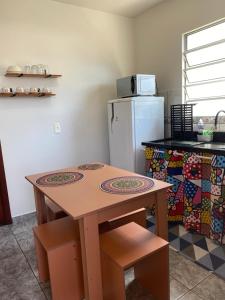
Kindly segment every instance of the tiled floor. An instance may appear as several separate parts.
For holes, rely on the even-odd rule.
[[[170,246],[180,253],[204,268],[214,273],[220,277],[225,280],[225,245],[221,246],[218,242],[213,241],[202,235],[198,234],[194,232],[187,232],[182,225],[174,223],[169,223],[169,236]],[[154,217],[150,216],[148,218],[148,226],[149,230],[154,232],[155,228]]]
[[[36,300],[51,299],[50,292],[49,284],[42,284],[38,281],[32,233],[32,228],[35,223],[35,214],[31,214],[24,216],[15,218],[13,225],[0,227],[0,300]],[[225,282],[215,275],[192,262],[174,250],[170,249],[170,274],[171,300],[179,299],[180,300],[225,300]],[[137,282],[133,281],[133,274],[131,269],[126,275],[127,291],[127,299],[131,300],[135,300],[139,299],[143,300],[152,299],[151,297],[147,296],[145,291],[140,288]]]

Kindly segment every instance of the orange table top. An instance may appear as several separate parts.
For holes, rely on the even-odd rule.
[[[136,194],[124,194],[126,195],[108,193],[101,190],[100,186],[103,181],[116,177],[127,176],[142,176],[140,175],[110,166],[104,164],[104,167],[96,170],[86,170],[84,171],[77,168],[70,168],[49,172],[27,176],[26,179],[30,182],[45,195],[75,219],[78,219],[83,216],[98,211],[123,203],[129,200],[137,198],[143,195],[154,193],[171,187],[171,184],[164,182],[152,179],[154,181],[154,185],[150,190]],[[73,183],[53,187],[43,186],[36,183],[37,179],[45,175],[54,173],[56,172],[78,172],[83,174],[85,176],[80,180]]]

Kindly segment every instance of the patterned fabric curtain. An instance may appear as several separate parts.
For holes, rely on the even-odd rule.
[[[192,230],[225,244],[225,156],[211,155],[208,153],[179,152],[178,156],[176,151],[152,148],[146,148],[146,168],[147,176],[172,183],[173,187],[168,192],[168,221],[182,221],[187,230]]]
[[[184,155],[183,167],[184,181],[184,225],[187,230],[194,230],[199,233],[204,234],[210,237],[210,226],[211,222],[210,209],[210,180],[209,182],[211,169],[210,163],[211,163],[210,159],[204,162],[196,153],[189,153],[185,152]]]
[[[212,157],[211,170],[211,175],[210,179],[211,185],[211,212],[212,210],[211,217],[211,234],[214,239],[221,241],[221,243],[225,244],[225,173],[224,175],[225,167],[225,156],[215,155]]]
[[[184,187],[182,170],[183,172],[183,157],[175,155],[175,152],[171,150],[159,149],[151,148],[147,148],[145,153],[146,157],[146,170],[147,176],[151,177],[155,179],[166,181],[174,186],[168,191],[168,221],[183,221],[184,208],[183,191]]]

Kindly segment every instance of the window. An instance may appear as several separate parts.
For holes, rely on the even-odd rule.
[[[224,19],[185,34],[184,33],[183,40],[183,95],[184,103],[199,103],[198,107],[204,107],[204,115],[211,115],[212,111],[212,106],[216,111],[225,105],[225,19]]]

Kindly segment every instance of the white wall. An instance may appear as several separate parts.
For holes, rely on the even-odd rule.
[[[25,175],[71,166],[91,161],[97,161],[108,162],[108,143],[106,107],[106,101],[115,97],[115,79],[133,72],[133,61],[134,63],[132,21],[126,18],[47,0],[0,0],[0,87],[5,86],[13,87],[20,86],[30,87],[35,86],[41,87],[48,86],[53,87],[58,96],[50,98],[0,98],[0,139],[2,144],[11,209],[13,216],[24,214],[34,210],[32,187],[24,178]],[[52,72],[62,73],[63,77],[59,79],[30,79],[22,78],[10,79],[3,76],[7,66],[12,65],[38,64],[40,63],[47,64]],[[59,135],[54,135],[52,126],[55,121],[60,121],[63,132]]]
[[[189,31],[219,19],[225,16],[225,0],[168,0],[150,9],[135,20],[135,34],[136,56],[136,70],[141,73],[152,73],[157,75],[157,79],[159,90],[166,98],[168,102],[167,107],[171,104],[182,103],[182,34]]]

